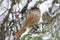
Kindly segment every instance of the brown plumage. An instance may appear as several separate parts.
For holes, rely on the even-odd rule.
[[[15,35],[16,38],[19,38],[25,29],[29,27],[35,25],[33,24],[38,24],[40,16],[40,10],[36,7],[32,8],[32,9],[28,11],[28,14],[26,20],[25,26],[21,28],[20,29]]]

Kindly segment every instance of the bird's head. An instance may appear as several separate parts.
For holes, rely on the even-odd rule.
[[[39,13],[40,13],[40,9],[38,7],[34,7],[27,11],[28,14],[35,14],[36,12],[36,14]]]

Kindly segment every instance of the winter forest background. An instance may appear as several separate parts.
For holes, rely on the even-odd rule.
[[[60,0],[0,0],[0,40],[55,40],[60,40]],[[24,26],[21,24],[24,24],[24,21],[26,18],[27,13],[26,15],[27,8],[28,10],[31,9],[33,7],[37,6],[41,11],[41,15],[40,15],[42,19],[40,19],[38,26],[37,28],[35,24],[29,32],[29,30],[25,30],[24,33],[23,33],[21,38],[17,38],[17,39],[15,37],[15,33],[19,30],[21,26]],[[43,16],[42,17],[42,15],[43,15]]]

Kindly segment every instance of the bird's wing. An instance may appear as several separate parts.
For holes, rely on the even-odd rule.
[[[32,23],[33,16],[34,15],[31,14],[27,15],[26,24],[25,26],[27,27],[31,27],[30,26]]]

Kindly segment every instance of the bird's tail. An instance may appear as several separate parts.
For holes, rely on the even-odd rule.
[[[24,27],[20,28],[20,29],[15,35],[16,39],[17,38],[21,37],[22,34],[25,29],[25,27]]]

